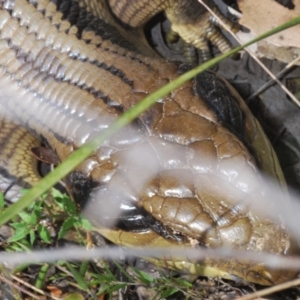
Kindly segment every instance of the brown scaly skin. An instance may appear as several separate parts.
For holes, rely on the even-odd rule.
[[[281,255],[293,254],[295,248],[283,223],[272,220],[253,205],[256,199],[264,200],[264,189],[259,186],[261,176],[258,165],[268,174],[277,180],[279,188],[277,201],[288,200],[285,183],[276,155],[261,128],[244,103],[232,88],[223,80],[209,73],[205,73],[188,82],[157,103],[137,120],[101,146],[94,154],[69,175],[66,181],[70,193],[94,222],[97,230],[109,239],[119,245],[144,247],[153,246],[190,246],[192,241],[206,247],[228,246],[241,250],[265,251]],[[23,126],[55,151],[62,161],[85,142],[108,126],[123,112],[166,83],[179,76],[186,66],[138,54],[130,44],[122,39],[115,29],[85,13],[85,8],[90,4],[89,11],[96,11],[93,2],[68,2],[69,6],[58,6],[52,1],[2,0],[0,6],[0,86],[1,112],[5,112],[19,125]],[[296,273],[280,269],[275,270],[247,261],[229,260],[225,261],[208,259],[202,262],[189,262],[186,258],[166,260],[169,266],[198,274],[230,278],[234,275],[251,282],[267,285],[278,283],[294,277]],[[115,25],[116,21],[110,14],[105,2],[98,1],[102,19]],[[4,152],[13,145],[9,133],[1,139],[1,146]],[[121,217],[109,216],[109,208],[121,212]],[[14,176],[19,176],[19,168],[7,170]],[[230,188],[225,194],[222,184]],[[6,159],[15,160],[8,152]]]

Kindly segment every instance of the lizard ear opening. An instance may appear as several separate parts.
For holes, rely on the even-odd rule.
[[[46,147],[41,146],[39,147],[33,147],[31,150],[33,154],[36,158],[38,160],[49,164],[58,165],[60,162],[60,160],[56,153],[51,149]]]

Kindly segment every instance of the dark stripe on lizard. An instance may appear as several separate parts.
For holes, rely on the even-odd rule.
[[[221,79],[216,76],[210,71],[206,71],[196,76],[195,86],[197,94],[201,96],[203,100],[216,115],[222,125],[239,138],[258,163],[257,158],[249,140],[247,138],[245,124],[245,117],[244,113],[241,109],[239,104],[237,100]]]

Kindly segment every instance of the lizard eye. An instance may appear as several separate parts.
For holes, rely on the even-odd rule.
[[[271,271],[266,270],[264,266],[260,265],[259,266],[255,266],[247,273],[246,280],[249,280],[249,282],[252,282],[263,285],[272,285],[277,281],[280,276],[280,271],[270,270]]]

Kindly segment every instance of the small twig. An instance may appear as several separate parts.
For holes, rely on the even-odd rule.
[[[73,278],[74,278],[73,274],[66,268],[57,264],[56,267],[58,269],[69,276]]]
[[[42,295],[49,297],[51,297],[51,299],[58,300],[60,300],[60,298],[54,296],[49,293],[43,291],[30,284],[14,275],[11,275],[11,277],[15,280],[19,282],[25,286],[29,288]]]
[[[300,285],[300,279],[295,279],[295,280],[287,282],[274,286],[267,288],[263,290],[259,291],[253,293],[236,299],[237,300],[249,300],[264,296],[287,289]]]
[[[274,81],[275,80],[271,79],[268,81],[255,92],[249,97],[246,100],[246,102],[252,99],[257,96],[274,83]],[[299,56],[283,68],[283,70],[276,74],[276,78],[280,79],[287,71],[299,61],[300,61],[300,56]]]
[[[268,68],[262,63],[252,51],[247,48],[245,48],[245,50],[264,70],[272,79],[274,81],[283,89],[283,91],[287,93],[288,95],[297,106],[300,107],[300,103],[298,99],[284,86]],[[201,0],[198,0],[214,17],[218,19],[218,20],[231,35],[240,43],[241,43],[240,39],[236,36],[220,18]]]
[[[22,287],[14,283],[10,280],[6,278],[0,274],[0,280],[15,288],[20,291],[24,293],[25,294],[26,294],[35,299],[39,299],[39,296],[36,295],[28,291]]]
[[[62,266],[58,265],[56,265],[56,268],[63,272],[75,280],[74,275],[66,268]],[[69,281],[68,282],[69,284],[74,287],[78,289],[81,289],[81,287],[76,283]]]

